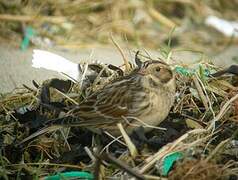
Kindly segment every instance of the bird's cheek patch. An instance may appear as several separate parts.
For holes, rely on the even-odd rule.
[[[171,70],[167,69],[161,68],[159,75],[159,78],[162,83],[166,83],[170,80],[172,79],[173,75]]]

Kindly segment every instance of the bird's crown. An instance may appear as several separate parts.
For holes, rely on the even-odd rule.
[[[144,76],[149,76],[155,80],[156,80],[162,83],[167,83],[174,78],[173,72],[169,66],[169,65],[162,61],[156,60],[150,60],[143,62],[137,57],[138,53],[138,51],[136,54],[135,61],[138,67],[138,69],[137,73]]]

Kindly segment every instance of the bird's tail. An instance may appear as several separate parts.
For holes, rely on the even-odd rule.
[[[49,120],[45,122],[45,125],[59,125],[68,126],[68,127],[72,126],[73,122],[78,121],[79,121],[78,118],[68,115],[65,116],[56,118]]]
[[[48,70],[57,71],[55,72],[63,73],[72,78],[78,80],[80,79],[81,72],[80,69],[80,65],[72,62],[63,57],[53,53],[47,51],[36,49],[33,51],[32,67],[39,68],[43,68]]]

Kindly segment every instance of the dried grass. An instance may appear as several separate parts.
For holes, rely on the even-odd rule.
[[[206,69],[210,71],[216,71],[217,68],[210,64],[200,62],[200,69],[194,74],[188,75],[184,75],[179,72],[176,73],[177,83],[177,92],[176,101],[166,122],[172,121],[172,124],[178,125],[183,122],[186,127],[178,130],[182,132],[187,129],[183,134],[175,138],[171,138],[163,145],[156,149],[146,146],[138,151],[128,137],[124,133],[123,137],[128,139],[125,142],[121,137],[113,138],[103,145],[98,146],[98,137],[96,136],[85,143],[86,136],[89,139],[88,135],[84,136],[84,131],[79,128],[66,129],[59,126],[51,126],[40,130],[34,129],[35,122],[40,121],[39,117],[43,115],[45,119],[50,119],[58,117],[57,109],[50,109],[40,103],[40,95],[46,82],[37,89],[30,89],[26,88],[21,91],[11,93],[1,98],[0,105],[0,130],[1,150],[0,163],[5,174],[1,172],[0,176],[14,178],[19,175],[21,177],[44,177],[48,174],[64,170],[80,169],[86,171],[95,172],[97,168],[93,166],[98,165],[101,175],[106,178],[121,178],[123,177],[128,179],[132,176],[142,179],[150,178],[152,179],[161,178],[161,176],[155,168],[158,162],[162,162],[165,156],[175,152],[179,152],[183,153],[183,159],[175,164],[174,168],[168,176],[168,179],[223,179],[238,175],[237,165],[234,161],[237,156],[234,152],[237,147],[233,144],[237,141],[237,121],[234,121],[234,116],[237,116],[237,86],[233,82],[233,78],[229,76],[214,78],[209,78],[202,73]],[[50,93],[54,98],[54,102],[60,102],[70,108],[72,104],[78,104],[84,97],[82,91],[77,83],[66,93],[60,93],[52,88]],[[23,116],[30,119],[20,119],[16,114],[20,109],[24,112],[24,107],[37,112],[36,118]],[[149,139],[155,136],[162,138],[159,132],[168,133],[167,131],[162,131],[155,128],[153,134],[148,136]],[[109,83],[108,81],[102,80],[100,85],[93,84],[94,87],[89,87],[90,91],[103,87],[103,83]],[[81,146],[87,146],[85,155],[74,157],[77,153],[82,154],[85,152],[85,148],[80,149]],[[174,114],[177,114],[177,120],[174,121]],[[185,123],[188,117],[190,124]],[[95,146],[99,149],[95,152],[94,150]],[[192,121],[195,126],[191,126]],[[167,129],[172,127],[166,126]],[[42,128],[42,124],[38,126]],[[126,146],[130,143],[130,147]],[[69,158],[73,156],[73,160]],[[88,160],[85,161],[86,156]]]
[[[112,33],[121,44],[126,41],[133,46],[157,49],[167,42],[167,32],[177,26],[176,30],[172,36],[180,47],[205,51],[213,49],[217,50],[221,50],[234,40],[227,39],[220,34],[204,26],[203,21],[208,14],[212,14],[234,20],[237,16],[236,9],[237,2],[234,0],[228,2],[224,0],[213,1],[207,0],[198,1],[186,0],[152,1],[140,1],[136,0],[132,1],[93,0],[89,1],[79,0],[70,1],[72,0],[54,1],[50,0],[40,1],[10,1],[4,0],[0,2],[0,32],[2,39],[11,40],[19,46],[25,27],[28,25],[34,27],[38,33],[38,37],[44,38],[48,38],[58,46],[73,49],[73,48],[92,47],[106,45],[110,43],[110,33]],[[37,46],[41,46],[42,44],[33,39],[32,42]],[[172,45],[176,46],[176,43]]]

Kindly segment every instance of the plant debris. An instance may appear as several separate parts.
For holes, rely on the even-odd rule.
[[[83,86],[70,80],[50,79],[39,85],[34,81],[35,89],[25,87],[19,90],[1,97],[0,104],[0,176],[4,179],[26,179],[43,178],[73,171],[88,172],[96,179],[102,179],[119,178],[130,179],[134,177],[138,179],[158,179],[163,176],[172,179],[230,179],[238,177],[238,142],[237,104],[238,98],[238,89],[236,76],[228,75],[229,71],[219,74],[219,70],[212,64],[200,62],[199,66],[185,67],[173,64],[176,75],[177,85],[176,101],[167,119],[161,123],[160,127],[167,130],[155,129],[145,134],[143,128],[139,128],[129,138],[120,125],[123,137],[116,138],[106,134],[99,135],[83,128],[64,128],[60,126],[52,126],[45,128],[45,123],[60,116],[80,102],[93,92],[101,88],[114,78],[118,78],[129,72],[121,68],[112,65],[102,66],[90,63],[91,68],[99,76],[94,76]],[[165,173],[159,170],[164,161],[170,164]],[[167,162],[171,154],[179,154],[179,158],[174,159],[173,162]],[[140,61],[136,58],[136,64],[140,65]],[[211,76],[215,72],[216,76]]]
[[[176,27],[177,30],[173,33],[171,45],[189,49],[195,49],[204,52],[210,52],[213,50],[223,49],[233,41],[238,42],[232,38],[228,38],[214,29],[206,26],[205,20],[209,15],[213,15],[224,18],[228,20],[236,20],[237,16],[237,11],[235,7],[238,5],[236,0],[218,0],[215,2],[208,0],[195,1],[189,0],[149,1],[143,0],[123,0],[119,1],[105,0],[90,0],[92,1],[71,0],[51,1],[53,0],[37,1],[31,1],[17,0],[13,1],[3,0],[0,3],[0,41],[10,42],[18,46],[21,44],[22,49],[26,48],[27,43],[21,43],[22,38],[29,27],[33,28],[37,34],[29,39],[33,44],[39,47],[45,47],[58,46],[71,49],[89,47],[96,47],[110,44],[109,32],[121,43],[127,41],[131,45],[139,47],[146,47],[152,49],[157,49],[161,47],[161,44],[168,42],[167,32]]]

